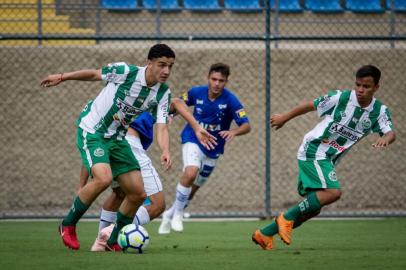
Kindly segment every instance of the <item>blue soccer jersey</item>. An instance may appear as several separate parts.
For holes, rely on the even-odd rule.
[[[204,146],[200,144],[193,130],[189,124],[186,125],[181,134],[182,143],[190,142],[198,144],[201,150],[210,158],[217,158],[224,153],[225,140],[219,135],[219,131],[229,130],[232,122],[234,120],[238,126],[249,122],[243,106],[235,95],[227,89],[223,90],[222,94],[213,101],[209,100],[208,95],[208,85],[204,86],[199,86],[191,88],[188,92],[182,95],[182,98],[188,106],[194,106],[194,110],[193,115],[198,122],[204,129],[208,130],[211,134],[217,138],[217,146],[212,150],[207,150]]]
[[[132,123],[131,121],[130,127],[134,129],[138,132],[140,136],[140,140],[144,150],[147,150],[152,143],[153,141],[153,125],[155,124],[155,120],[149,112],[144,112],[138,116]]]

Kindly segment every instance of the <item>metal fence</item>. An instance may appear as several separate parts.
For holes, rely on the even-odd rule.
[[[319,121],[314,113],[293,120],[278,132],[269,130],[268,119],[271,114],[287,110],[304,99],[313,99],[332,89],[351,89],[354,84],[354,73],[359,66],[371,63],[381,68],[383,75],[378,97],[390,107],[398,137],[397,142],[386,151],[376,151],[369,146],[377,138],[371,135],[358,144],[337,168],[338,175],[343,187],[343,198],[323,211],[324,216],[390,216],[406,214],[404,142],[406,93],[403,89],[406,58],[406,14],[387,9],[379,13],[356,13],[346,10],[339,13],[316,13],[305,9],[296,13],[285,13],[265,8],[249,12],[227,10],[223,1],[219,1],[220,10],[197,12],[183,8],[170,12],[159,9],[145,9],[140,1],[136,1],[140,8],[133,10],[107,10],[100,1],[0,0],[0,50],[1,68],[0,115],[1,135],[0,218],[37,217],[58,217],[65,214],[75,194],[81,163],[75,144],[75,128],[74,121],[87,101],[96,96],[102,87],[102,83],[69,81],[55,88],[43,89],[39,87],[40,79],[48,74],[87,68],[98,68],[110,62],[123,61],[144,66],[148,48],[156,42],[164,42],[173,47],[177,55],[176,63],[169,82],[174,96],[179,96],[191,86],[205,84],[208,68],[214,62],[223,61],[231,66],[229,88],[235,92],[245,106],[253,129],[251,133],[237,138],[228,145],[208,183],[198,193],[188,209],[194,217],[241,216],[269,216],[281,211],[299,200],[296,190],[297,173],[296,152],[304,134]],[[179,117],[170,127],[171,149],[174,165],[168,174],[160,169],[159,149],[155,146],[148,152],[163,180],[167,204],[172,203],[176,184],[181,174],[182,162],[179,135],[184,123]],[[87,215],[97,216],[107,191],[93,204]]]

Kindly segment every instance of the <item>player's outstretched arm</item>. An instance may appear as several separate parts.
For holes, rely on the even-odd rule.
[[[395,132],[391,131],[385,134],[376,141],[372,146],[376,148],[381,148],[386,147],[390,144],[391,144],[396,140],[396,136]]]
[[[291,110],[287,112],[279,114],[275,114],[271,116],[270,121],[271,127],[275,127],[276,131],[277,130],[283,127],[285,123],[298,116],[317,109],[314,106],[313,101],[306,101],[299,104],[299,105],[295,107]]]
[[[93,81],[103,80],[102,79],[101,72],[100,68],[99,70],[94,69],[90,69],[88,70],[82,70],[64,73],[54,74],[49,75],[45,78],[42,80],[40,85],[43,87],[48,87],[55,86],[64,81],[69,80]]]
[[[178,98],[173,98],[171,101],[171,112],[175,112],[180,114],[191,126],[195,133],[197,138],[202,145],[207,149],[209,150],[214,149],[217,144],[216,139],[217,138],[212,135],[206,130],[201,127],[193,116],[188,109],[188,108],[184,101]]]

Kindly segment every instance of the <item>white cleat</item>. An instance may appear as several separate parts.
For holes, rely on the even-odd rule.
[[[161,234],[169,234],[171,230],[171,219],[168,217],[166,217],[165,212],[162,216],[162,221],[159,228],[158,233]]]
[[[94,252],[98,252],[105,251],[105,249],[107,245],[107,241],[109,238],[111,234],[114,227],[114,224],[111,224],[111,225],[101,230],[98,235],[96,239],[91,248],[91,251]]]
[[[173,230],[177,232],[182,232],[183,230],[183,213],[181,214],[175,214],[172,219],[171,224],[172,231]]]

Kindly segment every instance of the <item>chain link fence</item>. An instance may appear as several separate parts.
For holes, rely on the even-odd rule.
[[[227,145],[225,154],[220,160],[208,183],[197,194],[188,209],[194,217],[240,216],[267,216],[282,211],[300,199],[296,191],[297,174],[296,153],[304,134],[318,122],[315,112],[298,118],[276,132],[269,129],[268,120],[270,114],[286,111],[303,100],[317,97],[332,89],[351,89],[354,85],[354,75],[357,68],[365,64],[378,65],[383,74],[378,96],[391,110],[397,134],[397,142],[384,151],[377,151],[370,146],[377,137],[371,136],[360,142],[338,166],[337,173],[343,187],[343,198],[322,213],[327,216],[390,216],[406,214],[406,176],[403,158],[405,150],[405,111],[406,94],[403,90],[406,58],[406,14],[387,10],[381,13],[315,13],[305,9],[297,13],[267,12],[264,1],[259,1],[261,9],[250,12],[237,12],[226,8],[225,1],[218,1],[219,9],[196,12],[185,7],[185,1],[176,1],[180,8],[170,12],[161,8],[147,9],[143,1],[134,1],[138,7],[127,9],[106,8],[105,1],[0,0],[0,57],[2,61],[0,75],[1,88],[0,97],[1,153],[0,218],[39,217],[62,217],[69,207],[78,185],[81,161],[75,146],[75,120],[88,100],[94,98],[102,88],[102,83],[69,81],[53,88],[41,89],[39,81],[48,74],[88,68],[99,68],[110,62],[122,61],[144,66],[149,47],[158,42],[168,43],[178,56],[169,83],[174,96],[179,96],[192,86],[206,84],[208,68],[213,63],[221,61],[231,65],[231,74],[228,88],[234,91],[244,104],[252,126],[251,133],[237,138]],[[160,174],[168,206],[173,201],[177,182],[182,172],[181,145],[179,135],[185,122],[178,116],[170,126],[171,152],[174,164],[171,172],[163,172],[160,167],[158,146],[154,145],[148,153]],[[97,216],[107,195],[106,190],[87,212],[87,216]]]

